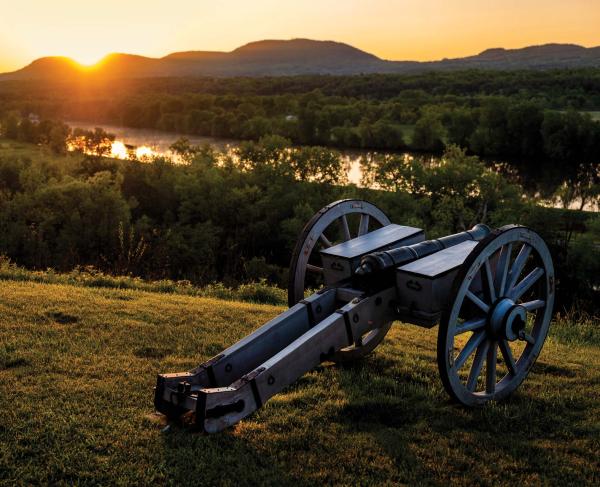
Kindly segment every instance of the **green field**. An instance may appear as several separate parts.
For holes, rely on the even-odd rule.
[[[587,112],[593,120],[598,121],[600,121],[600,111],[589,111],[591,112]]]
[[[369,358],[350,367],[327,364],[308,374],[251,417],[221,434],[207,436],[174,426],[165,433],[163,420],[153,412],[152,390],[157,372],[178,371],[195,366],[280,312],[284,308],[173,294],[0,280],[0,484],[207,485],[422,484],[598,485],[600,468],[600,348],[596,323],[573,325],[563,321],[555,324],[541,357],[521,389],[507,402],[469,411],[450,403],[438,378],[435,357],[436,331],[406,326],[394,326],[384,344]]]

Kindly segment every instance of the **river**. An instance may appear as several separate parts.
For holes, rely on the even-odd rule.
[[[178,157],[170,150],[170,146],[180,138],[187,138],[192,145],[198,145],[211,144],[217,151],[226,152],[240,145],[242,141],[235,139],[228,139],[194,135],[150,129],[140,129],[108,124],[99,124],[77,121],[64,121],[73,128],[77,127],[87,130],[92,130],[97,127],[101,127],[107,132],[115,135],[115,139],[112,145],[112,157],[127,159],[133,153],[138,160],[155,156],[165,156],[177,161]],[[343,160],[349,182],[360,186],[362,175],[361,159],[365,156],[375,152],[366,150],[338,150]],[[585,210],[599,212],[599,203],[595,203],[588,203],[584,206]],[[539,202],[545,206],[560,206],[557,202],[548,200]],[[579,200],[571,201],[570,208],[579,209]],[[404,157],[412,157],[411,153],[403,152]],[[378,151],[378,154],[392,154],[392,152]],[[430,155],[434,159],[436,156]]]
[[[112,147],[111,156],[126,159],[133,152],[137,158],[143,159],[155,156],[165,156],[177,161],[177,156],[170,150],[170,146],[180,138],[187,138],[192,145],[202,145],[209,144],[219,151],[226,152],[240,145],[242,141],[235,139],[228,139],[194,135],[150,129],[140,129],[108,124],[99,124],[77,121],[64,121],[73,128],[77,127],[87,130],[92,130],[99,126],[107,132],[116,135]],[[362,156],[366,155],[370,151],[352,150],[341,150],[341,154],[345,165],[349,182],[359,186],[362,174],[360,161]]]

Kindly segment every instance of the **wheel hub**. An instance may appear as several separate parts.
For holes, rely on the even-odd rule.
[[[489,330],[493,337],[500,339],[505,339],[509,341],[516,341],[525,330],[526,318],[527,311],[523,306],[516,304],[511,298],[502,298],[491,308],[488,318],[488,324]]]

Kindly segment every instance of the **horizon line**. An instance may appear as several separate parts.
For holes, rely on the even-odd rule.
[[[363,52],[374,56],[383,61],[396,62],[406,62],[425,63],[456,59],[461,59],[479,55],[490,50],[500,50],[511,51],[529,48],[553,45],[580,47],[586,49],[600,48],[600,44],[588,45],[572,42],[548,42],[524,45],[517,47],[506,48],[501,46],[489,47],[471,54],[453,57],[439,57],[431,59],[417,60],[419,59],[391,59],[383,57],[344,41],[338,41],[331,39],[319,39],[304,37],[293,37],[291,38],[277,38],[261,39],[247,42],[236,47],[230,50],[217,50],[191,49],[171,51],[159,56],[152,56],[135,52],[116,51],[108,52],[92,63],[86,63],[79,61],[73,56],[58,54],[49,54],[36,57],[19,68],[9,71],[2,72],[1,74],[9,74],[20,70],[41,59],[56,58],[66,59],[78,65],[83,68],[90,68],[99,64],[108,57],[115,55],[128,55],[158,60],[163,59],[173,54],[180,53],[189,53],[200,52],[209,53],[230,54],[243,47],[262,42],[286,42],[302,40],[317,42],[328,42],[345,45]]]

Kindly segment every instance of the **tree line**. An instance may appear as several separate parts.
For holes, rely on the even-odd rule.
[[[540,231],[552,243],[565,307],[576,298],[591,304],[599,286],[600,266],[596,244],[600,230],[598,219],[582,213],[564,212],[542,208],[521,198],[524,190],[457,146],[449,146],[441,160],[409,159],[399,156],[373,156],[371,175],[380,191],[346,184],[338,153],[330,149],[313,147],[289,149],[289,141],[274,135],[243,144],[232,153],[219,153],[208,147],[196,147],[181,139],[173,148],[185,163],[175,164],[161,157],[148,162],[111,159],[102,155],[111,135],[94,130],[88,147],[57,156],[51,144],[38,145],[2,143],[0,150],[0,253],[28,268],[70,270],[78,266],[93,266],[108,273],[133,275],[151,279],[168,278],[202,284],[217,281],[232,285],[264,278],[277,285],[285,285],[290,255],[301,228],[319,208],[335,200],[348,197],[364,198],[380,206],[393,221],[425,228],[432,237],[463,230],[480,221],[495,226],[518,221]],[[8,125],[2,125],[1,135],[7,136]],[[54,134],[62,125],[56,121]]]
[[[184,133],[258,140],[265,136],[277,135],[288,140],[289,144],[328,146],[339,148],[367,148],[373,150],[406,150],[442,154],[446,145],[458,145],[471,153],[493,161],[509,161],[511,168],[516,168],[524,185],[541,190],[549,197],[557,189],[570,192],[568,200],[578,200],[582,206],[597,195],[600,181],[600,121],[593,121],[589,115],[572,110],[562,111],[543,109],[536,101],[519,101],[504,97],[489,97],[473,106],[448,103],[437,105],[419,105],[414,99],[385,101],[333,99],[312,91],[297,98],[284,96],[247,98],[230,95],[152,95],[105,103],[108,120],[130,126],[153,128]],[[27,116],[13,110],[1,116],[9,137],[30,142],[47,144],[58,152],[64,152],[69,136],[72,144],[94,139],[90,134],[77,138],[64,124],[46,119],[39,124],[32,123]]]
[[[481,157],[511,162],[530,180],[546,178],[556,185],[563,183],[582,189],[580,193],[597,183],[600,154],[600,123],[581,110],[600,110],[600,69],[545,71],[467,71],[410,75],[316,76],[262,78],[125,80],[81,86],[72,84],[4,83],[0,86],[0,117],[27,117],[31,112],[45,118],[66,118],[118,124],[132,127],[157,129],[187,134],[252,140],[271,135],[283,136],[294,144],[396,151],[409,150],[441,154],[447,144],[456,144]]]

